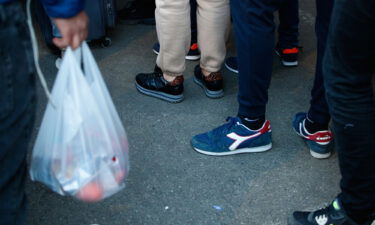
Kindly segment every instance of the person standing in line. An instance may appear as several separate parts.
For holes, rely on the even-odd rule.
[[[375,82],[375,0],[336,0],[331,21],[327,47],[323,63],[323,76],[325,84],[326,95],[330,113],[332,117],[335,145],[338,155],[340,169],[342,178],[340,184],[341,192],[333,202],[327,207],[319,210],[308,212],[295,211],[289,219],[289,225],[371,225],[375,219]],[[362,47],[358,47],[359,42]]]
[[[27,172],[26,157],[35,115],[36,99],[35,89],[34,62],[29,30],[26,21],[26,17],[21,5],[21,1],[15,0],[0,0],[0,55],[2,59],[0,66],[0,170],[0,225],[20,225],[25,224],[26,218],[26,208],[25,181]],[[76,49],[87,36],[87,29],[88,19],[86,15],[83,11],[83,0],[70,0],[52,1],[42,0],[44,6],[47,10],[48,14],[53,18],[62,35],[62,39],[54,39],[54,43],[61,48],[70,46]]]
[[[194,149],[202,154],[223,156],[242,153],[263,152],[272,149],[271,127],[270,122],[265,118],[266,106],[268,99],[268,90],[271,80],[274,45],[274,36],[275,25],[273,20],[274,12],[279,9],[285,1],[266,2],[259,0],[231,0],[231,6],[235,29],[239,70],[239,88],[238,97],[239,107],[237,116],[229,118],[229,122],[211,131],[194,136],[191,142]],[[324,93],[324,85],[322,77],[322,62],[329,22],[334,0],[316,0],[317,12],[316,31],[318,42],[318,53],[314,86],[312,90],[312,99],[309,113],[298,113],[292,123],[297,132],[307,143],[310,148],[311,155],[317,158],[327,158],[330,154],[332,143],[332,134],[328,129],[328,123],[330,119]]]
[[[158,38],[160,45],[160,50],[154,71],[155,72],[138,74],[135,79],[136,88],[140,92],[146,95],[164,100],[169,102],[176,103],[183,101],[184,97],[183,92],[184,88],[183,84],[184,80],[183,73],[185,70],[185,58],[191,46],[190,5],[189,0],[156,0],[156,9],[155,13]],[[195,83],[202,87],[207,97],[212,98],[218,98],[223,97],[224,93],[223,88],[223,77],[220,71],[226,54],[226,42],[229,31],[230,17],[229,0],[197,0],[197,11],[198,43],[201,55],[200,64],[195,67],[194,78]]]
[[[299,0],[287,0],[283,2],[278,10],[279,20],[280,23],[278,27],[278,41],[275,47],[275,52],[280,58],[282,65],[286,67],[293,67],[298,66],[299,42],[298,38],[299,36]],[[228,57],[225,61],[225,67],[229,70],[237,74],[238,74],[238,68],[237,57]]]

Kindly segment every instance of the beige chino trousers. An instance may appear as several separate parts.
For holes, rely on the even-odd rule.
[[[156,9],[155,14],[158,39],[160,44],[160,51],[156,62],[165,74],[173,76],[182,75],[185,69],[185,57],[189,50],[191,38],[190,19],[190,7],[189,0],[156,0]],[[217,72],[220,70],[226,54],[226,42],[230,26],[230,15],[229,0],[197,0],[197,17],[198,39],[198,44],[201,54],[200,67],[209,72]]]

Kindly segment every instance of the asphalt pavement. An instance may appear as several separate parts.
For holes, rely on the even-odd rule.
[[[109,48],[93,47],[93,51],[128,135],[130,146],[131,171],[124,190],[103,202],[92,204],[81,203],[71,198],[57,195],[38,183],[27,182],[27,190],[29,197],[29,225],[226,225],[271,225],[286,224],[286,218],[295,210],[307,210],[322,207],[333,199],[339,191],[339,181],[340,177],[336,153],[325,161],[312,158],[303,142],[292,130],[291,121],[294,114],[308,109],[315,68],[316,42],[314,31],[315,1],[301,0],[300,4],[301,10],[300,40],[303,50],[300,55],[298,67],[284,68],[275,54],[272,81],[269,93],[269,102],[267,110],[267,117],[271,122],[273,133],[273,149],[264,153],[243,154],[223,157],[210,157],[195,152],[190,145],[190,140],[193,135],[210,130],[224,123],[227,116],[234,116],[237,112],[237,75],[223,68],[225,83],[225,96],[220,99],[208,99],[201,88],[193,82],[193,68],[199,62],[188,62],[185,74],[185,100],[178,104],[172,104],[137,93],[134,84],[134,77],[138,72],[151,72],[155,64],[156,57],[151,48],[157,38],[154,26],[119,24],[109,35],[114,43]],[[42,45],[41,58],[42,67],[51,88],[56,75],[55,58]],[[39,86],[38,91],[39,96],[37,118],[33,136],[37,134],[46,104],[46,99]],[[235,46],[232,35],[228,48],[228,56],[235,56]]]

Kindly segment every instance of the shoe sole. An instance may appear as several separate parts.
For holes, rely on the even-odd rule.
[[[318,153],[310,149],[310,152],[311,156],[317,159],[326,159],[330,157],[331,156],[331,152],[323,154],[322,153]]]
[[[224,96],[224,92],[223,90],[215,91],[211,91],[207,89],[203,83],[194,77],[194,82],[198,85],[203,88],[207,97],[215,99],[220,98]]]
[[[312,149],[306,141],[303,136],[300,135],[299,132],[296,131],[294,127],[293,128],[293,129],[298,136],[301,137],[305,144],[308,146],[310,153],[311,156],[317,159],[326,159],[330,157],[331,156],[331,152],[325,153],[318,153],[312,150]]]
[[[298,66],[298,61],[290,62],[286,62],[288,61],[281,60],[283,66],[288,67],[294,67]]]
[[[200,55],[194,56],[190,56],[189,55],[185,56],[185,58],[186,60],[195,61],[200,59],[201,58]]]
[[[156,91],[148,90],[140,86],[139,84],[135,83],[136,87],[139,92],[148,96],[154,97],[171,103],[179,103],[183,101],[184,99],[184,98],[183,94],[179,95],[172,95],[161,92]]]
[[[202,154],[213,156],[224,156],[237,154],[248,153],[255,153],[264,152],[270,150],[272,147],[272,143],[270,143],[270,144],[262,146],[249,148],[244,148],[228,152],[224,152],[218,153],[210,152],[206,151],[193,147],[195,151],[196,151]]]
[[[225,65],[225,67],[230,71],[234,73],[238,74],[238,70],[236,70],[228,66],[226,62]]]
[[[189,55],[185,56],[185,58],[186,60],[195,61],[200,59],[200,55],[198,56],[187,56]],[[153,52],[157,55],[159,55],[159,52],[154,49],[153,48]]]
[[[286,67],[294,67],[298,66],[298,61],[289,62],[282,60],[281,61],[282,65]],[[278,51],[275,50],[275,52],[281,59],[281,56]]]

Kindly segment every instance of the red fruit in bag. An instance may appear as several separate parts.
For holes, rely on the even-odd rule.
[[[95,182],[91,182],[86,185],[78,192],[77,197],[79,199],[86,202],[96,202],[101,200],[103,196],[103,191],[101,187],[96,183]]]

